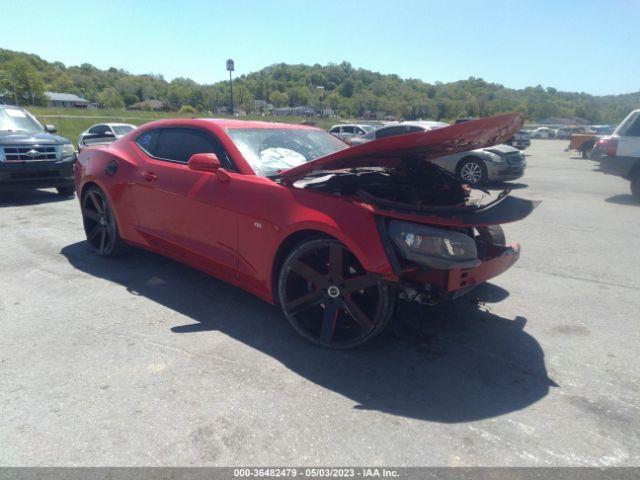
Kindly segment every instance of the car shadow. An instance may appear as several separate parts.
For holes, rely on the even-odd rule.
[[[516,190],[528,188],[529,184],[518,182],[501,182],[495,181],[497,182],[491,182],[484,187],[488,190],[504,190],[508,189],[512,190]]]
[[[432,308],[401,307],[398,314],[405,324],[417,319],[426,326],[404,340],[389,334],[361,348],[348,351],[329,350],[314,346],[295,333],[278,309],[237,288],[185,266],[146,251],[135,250],[127,256],[110,259],[94,255],[84,241],[63,247],[61,254],[78,270],[123,286],[133,295],[142,295],[180,314],[175,320],[182,321],[183,315],[192,319],[189,323],[175,325],[170,329],[178,335],[218,331],[275,359],[292,371],[311,382],[351,399],[355,409],[373,410],[410,418],[449,423],[464,422],[493,417],[522,409],[543,398],[554,383],[547,375],[542,347],[524,329],[526,318],[507,319],[493,313],[483,303],[498,302],[509,296],[507,291],[489,284],[477,289],[468,299]],[[132,315],[130,322],[139,321]]]
[[[37,190],[20,190],[5,192],[0,192],[0,207],[23,206],[66,201],[75,198],[72,196],[60,196],[56,191],[41,190]]]
[[[609,203],[613,203],[621,205],[625,205],[640,206],[640,200],[636,198],[630,194],[618,194],[605,199],[605,201]]]

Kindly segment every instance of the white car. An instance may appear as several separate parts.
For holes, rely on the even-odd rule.
[[[93,125],[79,135],[78,142],[77,141],[79,151],[83,148],[93,145],[105,144],[110,143],[134,130],[138,127],[132,124],[118,123],[101,123]]]
[[[556,138],[556,131],[548,127],[538,127],[531,132],[530,137],[536,139],[545,139]]]
[[[374,130],[375,129],[371,125],[361,124],[343,124],[332,126],[328,132],[345,141],[350,140],[351,138],[363,135]]]
[[[630,181],[632,195],[640,201],[640,110],[634,110],[617,126],[612,135],[600,139],[594,149],[592,159],[600,159],[600,167],[604,172],[622,177]]]

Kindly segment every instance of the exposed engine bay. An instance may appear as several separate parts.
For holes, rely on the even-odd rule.
[[[465,208],[470,206],[470,188],[464,185],[450,173],[435,164],[419,159],[414,160],[406,160],[394,167],[364,167],[314,172],[293,183],[294,187],[331,193],[339,195],[355,196],[378,206],[411,210],[421,210],[432,211],[438,207],[452,207]]]

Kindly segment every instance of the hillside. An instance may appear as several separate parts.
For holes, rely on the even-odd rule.
[[[592,123],[617,123],[631,110],[640,106],[640,92],[620,95],[595,96],[584,93],[564,92],[538,86],[517,90],[476,78],[447,83],[430,84],[416,79],[405,79],[353,67],[347,62],[322,66],[276,64],[234,80],[234,93],[238,106],[250,114],[257,114],[266,102],[278,107],[308,105],[318,110],[329,108],[344,117],[357,117],[391,115],[407,119],[425,118],[450,120],[458,117],[483,116],[509,111],[523,111],[530,122],[550,117],[581,117]],[[199,111],[214,111],[228,105],[229,91],[228,81],[203,86],[187,78],[177,78],[168,83],[160,74],[134,75],[117,68],[101,70],[87,63],[67,67],[59,62],[47,62],[36,55],[0,49],[0,91],[13,91],[13,84],[25,104],[45,105],[44,90],[75,93],[106,108],[119,109],[145,99],[157,99],[167,102],[173,109],[190,106]]]

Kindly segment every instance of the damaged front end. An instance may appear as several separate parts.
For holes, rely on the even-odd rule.
[[[401,298],[426,304],[433,304],[447,298],[459,297],[477,285],[505,271],[519,258],[520,248],[518,244],[506,245],[499,225],[523,219],[540,203],[509,196],[509,190],[493,196],[488,192],[472,190],[446,171],[434,164],[416,159],[403,159],[394,167],[364,167],[315,172],[293,183],[293,187],[347,197],[364,205],[376,215],[380,237],[399,283]]]
[[[467,122],[433,130],[383,138],[338,151],[280,173],[274,180],[292,187],[345,197],[364,206],[375,216],[380,236],[400,289],[401,297],[423,303],[433,303],[448,297],[460,296],[475,286],[507,270],[519,257],[520,245],[506,245],[500,225],[522,219],[531,213],[539,203],[509,196],[507,190],[495,196],[485,191],[470,189],[451,174],[430,161],[443,156],[499,144],[512,137],[521,127],[524,120],[521,114],[512,113]]]

